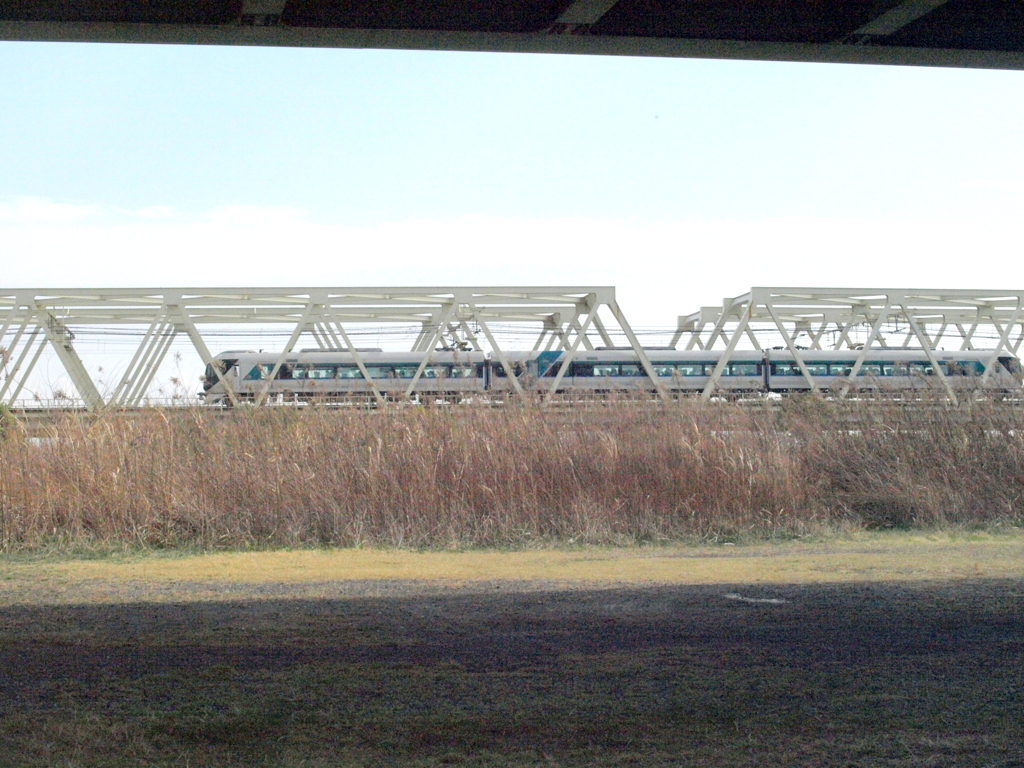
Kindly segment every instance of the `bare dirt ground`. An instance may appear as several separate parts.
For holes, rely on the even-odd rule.
[[[0,766],[637,765],[975,766],[1024,768],[1024,537],[964,541],[881,538],[831,545],[635,551],[611,550],[466,554],[481,559],[467,572],[459,554],[375,553],[275,553],[189,557],[136,556],[110,560],[10,559],[0,564]],[[674,558],[676,578],[645,579],[632,565],[647,558],[652,573]],[[609,562],[619,564],[617,581],[592,576]],[[717,562],[718,578],[694,576],[707,560]],[[814,578],[817,568],[825,557],[835,578]],[[792,557],[789,582],[773,564]],[[497,578],[513,563],[527,578]],[[899,551],[888,572],[876,558]]]

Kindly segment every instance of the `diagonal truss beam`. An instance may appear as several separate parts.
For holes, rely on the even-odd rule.
[[[905,0],[889,10],[859,28],[851,34],[855,37],[877,38],[892,35],[905,27],[939,7],[946,4],[949,0]]]

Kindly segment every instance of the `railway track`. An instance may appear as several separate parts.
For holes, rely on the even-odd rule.
[[[608,398],[573,395],[556,397],[543,403],[540,398],[511,399],[504,401],[478,399],[464,404],[438,400],[427,402],[403,401],[389,402],[381,406],[372,400],[337,402],[274,404],[236,408],[206,406],[194,404],[154,405],[130,408],[111,408],[93,413],[83,406],[20,408],[4,408],[0,413],[0,434],[4,425],[31,435],[45,434],[59,424],[72,420],[87,424],[113,416],[124,418],[148,418],[158,413],[166,415],[200,412],[203,417],[230,421],[257,413],[296,409],[345,412],[371,412],[414,409],[435,411],[468,408],[496,408],[511,407],[544,409],[554,418],[593,421],[595,427],[612,423],[626,412],[645,412],[689,405],[698,407],[699,397],[694,396],[679,397],[666,403],[654,396]],[[832,398],[803,395],[798,396],[803,403],[814,401],[831,410],[830,417],[840,424],[852,426],[862,423],[876,423],[894,408],[938,414],[966,424],[975,419],[971,400],[955,406],[941,397],[909,399],[904,396]],[[773,394],[742,397],[715,398],[699,405],[703,408],[738,408],[753,414],[759,411],[771,414],[805,406],[797,405],[795,397],[782,397]],[[998,405],[1010,409],[1024,408],[1024,396],[999,398]],[[985,404],[993,402],[990,396]]]

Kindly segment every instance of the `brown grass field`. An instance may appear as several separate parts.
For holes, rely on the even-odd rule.
[[[966,399],[965,404],[792,400],[780,404],[614,403],[576,409],[394,408],[368,413],[320,408],[246,410],[220,415],[203,409],[60,418],[30,433],[12,416],[0,414],[0,766],[569,766],[1024,766],[1024,408]]]
[[[625,401],[571,411],[530,407],[391,408],[371,413],[322,408],[264,408],[221,414],[200,409],[60,418],[30,438],[10,416],[0,421],[0,552],[53,547],[65,551],[127,547],[265,548],[286,546],[521,547],[555,544],[633,544],[693,540],[734,542],[873,528],[1018,528],[1024,520],[1024,408],[995,402],[967,402],[955,409],[942,403],[838,402],[797,398],[779,405],[684,402],[661,405]]]
[[[378,549],[306,550],[193,554],[166,551],[77,558],[49,553],[9,554],[0,561],[0,766],[762,766],[1024,766],[1024,534],[883,532],[836,539],[740,545],[437,552]]]

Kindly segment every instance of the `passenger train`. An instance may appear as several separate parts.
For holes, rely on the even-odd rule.
[[[401,399],[425,358],[426,362],[412,394],[458,401],[489,394],[500,399],[515,389],[504,366],[493,352],[437,351],[432,353],[384,352],[378,349],[356,350],[359,359],[349,351],[315,349],[288,354],[270,381],[280,353],[246,350],[220,353],[205,370],[200,398],[212,406],[229,404],[225,380],[240,402],[257,400],[265,390],[273,402],[337,401],[368,397],[372,392],[368,377],[386,399]],[[871,349],[855,378],[849,375],[861,351],[804,350],[800,355],[814,384],[823,391],[850,383],[859,389],[905,390],[939,385],[928,354],[922,349]],[[654,392],[655,388],[632,349],[579,350],[562,376],[558,391],[564,393]],[[792,352],[784,348],[761,351],[734,351],[722,372],[715,389],[722,394],[801,392],[811,388]],[[674,395],[703,392],[723,355],[723,351],[667,350],[645,350],[661,386]],[[505,358],[524,391],[547,392],[561,369],[564,352],[509,352]],[[991,351],[932,352],[951,386],[964,390],[979,386]],[[1021,389],[1022,365],[1015,356],[999,355],[985,381],[985,387],[1009,392]]]

